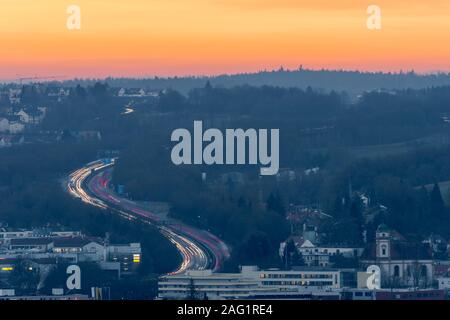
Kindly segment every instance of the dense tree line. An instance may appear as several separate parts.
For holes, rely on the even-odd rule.
[[[186,96],[171,90],[161,94],[159,102],[154,108],[158,115],[156,123],[150,113],[141,124],[151,123],[151,129],[143,130],[124,151],[115,172],[115,183],[124,183],[133,198],[137,199],[170,201],[173,205],[172,215],[213,231],[234,246],[233,257],[241,263],[271,263],[278,241],[289,233],[284,218],[285,208],[291,203],[320,208],[334,217],[333,222],[325,227],[328,242],[361,245],[364,240],[363,233],[367,231],[366,239],[370,239],[378,223],[385,222],[405,233],[415,233],[420,236],[433,232],[450,235],[445,223],[447,208],[438,196],[440,190],[425,190],[422,186],[450,179],[448,172],[448,128],[444,121],[445,113],[449,111],[450,89],[442,87],[417,90],[365,93],[356,103],[349,103],[344,93],[321,93],[311,89],[260,87],[243,86],[227,89],[213,86],[209,82],[202,88],[193,90]],[[280,154],[282,166],[297,172],[297,180],[267,178],[260,180],[252,168],[194,166],[176,167],[170,162],[170,132],[177,127],[191,128],[193,120],[201,119],[210,127],[227,128],[272,127],[281,128]],[[367,194],[374,203],[388,208],[367,221],[367,211],[358,196],[349,189]],[[240,171],[244,176],[244,184],[223,180],[222,175],[231,171]],[[354,156],[359,146],[374,147],[376,152]],[[303,170],[319,166],[320,172],[305,176]],[[384,150],[401,142],[392,154]],[[201,172],[207,172],[207,182],[201,182]]]
[[[133,114],[123,115],[123,108],[129,101],[115,97],[113,89],[104,84],[93,83],[88,87],[73,87],[67,101],[52,105],[42,128],[56,130],[99,130],[102,135],[102,142],[78,142],[68,139],[52,145],[38,144],[0,151],[0,218],[13,225],[58,222],[71,226],[79,226],[94,234],[102,235],[108,231],[116,235],[124,234],[142,242],[161,243],[143,256],[151,257],[149,271],[169,270],[169,265],[157,258],[162,251],[173,252],[169,256],[172,263],[178,258],[175,251],[152,230],[141,232],[115,219],[70,199],[61,191],[58,179],[81,164],[96,159],[99,149],[120,150],[120,157],[114,172],[113,183],[125,185],[126,191],[133,199],[166,201],[172,204],[171,216],[209,230],[223,238],[233,247],[233,256],[227,267],[231,269],[238,264],[249,263],[276,266],[278,244],[290,234],[285,215],[290,203],[319,208],[335,218],[325,228],[327,241],[361,245],[364,229],[370,238],[376,225],[383,221],[403,232],[424,236],[431,232],[438,232],[450,237],[447,205],[437,182],[450,180],[448,124],[445,120],[450,110],[450,86],[415,90],[409,89],[385,92],[369,92],[352,101],[342,92],[321,92],[310,88],[260,87],[244,85],[228,88],[204,81],[201,87],[182,93],[172,90],[161,92],[157,103],[145,101],[136,104]],[[280,128],[280,166],[295,172],[295,180],[272,177],[258,178],[257,168],[249,166],[238,167],[174,166],[170,159],[170,133],[177,128],[192,128],[193,120],[203,120],[205,127],[226,128]],[[387,207],[370,220],[356,192],[361,192],[369,196],[373,205]],[[312,174],[305,174],[305,170],[316,167],[320,169]],[[242,179],[226,178],[231,173],[237,173]],[[35,100],[36,92],[27,92],[28,99]],[[202,181],[202,173],[206,173],[206,181]]]
[[[222,75],[210,77],[171,77],[167,78],[157,77],[146,79],[112,78],[104,80],[112,87],[144,88],[156,90],[171,88],[185,94],[195,88],[203,86],[205,82],[210,81],[213,85],[228,88],[249,84],[256,86],[299,87],[305,89],[309,86],[327,91],[347,91],[355,96],[365,91],[370,91],[380,89],[386,89],[390,90],[411,88],[418,89],[433,86],[450,85],[450,75],[443,73],[439,74],[421,75],[412,71],[393,73],[349,71],[337,70],[312,70],[301,66],[296,70],[287,70],[282,67],[276,70],[263,70],[259,72],[230,75]],[[86,86],[94,84],[97,80],[78,80],[65,81],[63,85],[74,86],[80,83]]]
[[[104,83],[97,82],[91,86],[83,87],[79,85],[71,89],[69,96],[58,103],[53,102],[46,97],[41,99],[41,104],[50,105],[54,112],[49,112],[41,128],[51,130],[60,130],[64,129],[69,130],[98,130],[101,126],[103,122],[113,121],[116,116],[122,111],[124,106],[123,102],[114,97],[114,92]]]

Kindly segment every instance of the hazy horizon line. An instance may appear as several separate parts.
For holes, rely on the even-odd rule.
[[[0,83],[9,83],[20,82],[21,79],[26,80],[38,80],[43,79],[40,81],[26,81],[27,83],[44,82],[59,82],[80,80],[81,81],[87,81],[115,79],[129,79],[144,80],[165,79],[170,80],[188,78],[209,78],[209,79],[228,76],[229,77],[235,76],[252,75],[263,73],[286,72],[298,72],[302,71],[313,72],[334,72],[351,73],[374,74],[397,75],[414,74],[419,76],[444,75],[450,75],[450,70],[415,71],[414,69],[406,70],[401,69],[393,71],[388,71],[378,70],[378,71],[358,69],[334,68],[309,68],[305,67],[291,68],[281,66],[277,69],[264,69],[257,71],[249,71],[224,73],[200,74],[194,74],[164,75],[149,75],[143,76],[128,74],[130,75],[119,75],[115,76],[111,75],[99,77],[91,76],[48,76],[36,74],[28,75],[20,75],[16,78],[2,78],[0,75]]]

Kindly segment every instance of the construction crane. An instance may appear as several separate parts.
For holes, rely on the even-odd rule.
[[[45,77],[22,77],[18,78],[21,86],[23,83],[23,81],[33,80],[37,80],[54,79],[63,78],[63,76],[49,76]]]

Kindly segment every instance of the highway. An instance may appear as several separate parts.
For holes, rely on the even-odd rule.
[[[125,115],[127,115],[133,113],[135,111],[133,107],[132,108],[132,103],[129,103],[129,104],[125,106],[125,110],[120,114]]]
[[[67,184],[67,190],[73,196],[88,204],[105,210],[109,210],[128,220],[133,221],[138,220],[156,226],[164,237],[165,236],[175,246],[182,256],[182,262],[178,269],[169,274],[178,274],[186,272],[188,270],[198,270],[211,269],[214,271],[219,271],[223,263],[229,256],[229,250],[225,243],[211,233],[185,224],[177,220],[160,216],[151,212],[143,206],[138,203],[119,196],[110,188],[111,174],[115,163],[115,159],[105,159],[96,161],[90,163],[70,174]]]

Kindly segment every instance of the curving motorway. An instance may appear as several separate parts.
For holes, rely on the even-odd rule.
[[[68,192],[75,197],[90,205],[109,210],[131,221],[138,219],[142,221],[156,226],[162,234],[172,243],[176,246],[182,257],[182,262],[178,269],[170,274],[176,274],[183,273],[188,270],[198,270],[211,269],[217,272],[221,267],[223,263],[229,256],[229,250],[225,243],[209,232],[192,227],[174,219],[166,218],[153,213],[138,203],[118,196],[113,190],[109,188],[111,178],[112,168],[115,163],[115,159],[103,159],[88,164],[69,175],[67,187]]]

